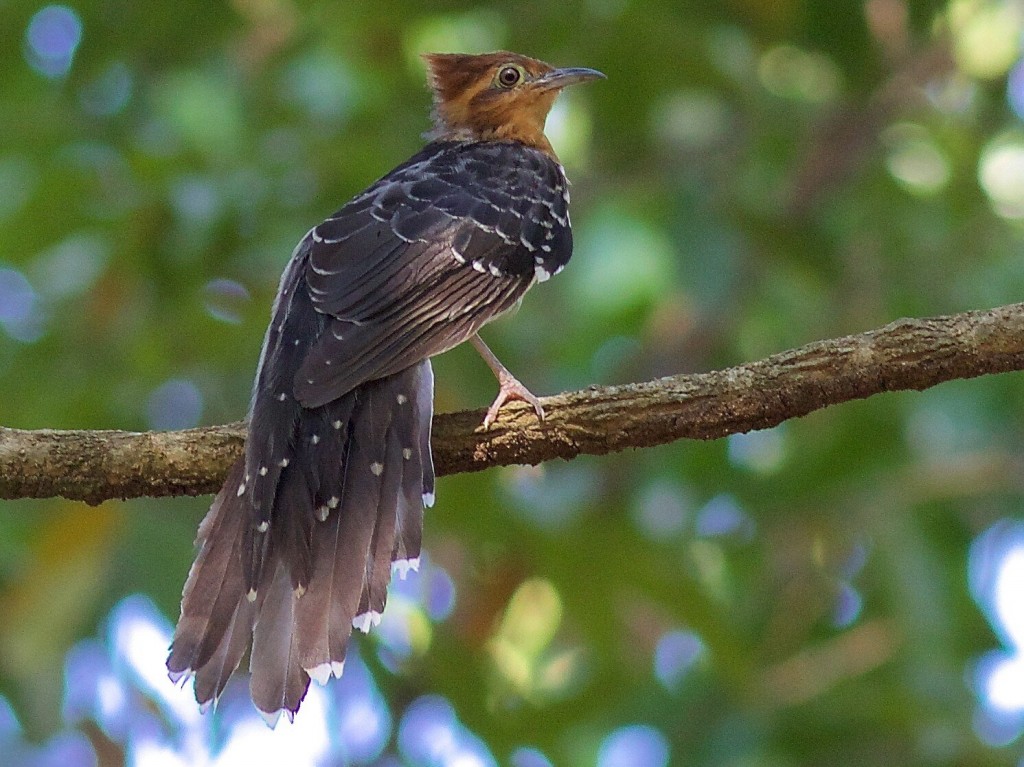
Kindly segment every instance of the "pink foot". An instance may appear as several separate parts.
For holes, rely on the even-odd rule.
[[[501,408],[505,403],[511,400],[518,400],[526,402],[533,407],[539,420],[543,421],[545,416],[544,411],[539,399],[514,377],[506,371],[506,375],[499,376],[500,389],[497,396],[488,410],[483,422],[484,430],[488,429],[496,419]]]

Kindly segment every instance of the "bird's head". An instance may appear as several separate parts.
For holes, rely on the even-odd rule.
[[[428,66],[430,84],[434,97],[434,127],[430,138],[466,140],[515,140],[553,154],[543,131],[547,116],[558,93],[566,86],[605,77],[601,72],[585,68],[555,68],[541,61],[514,53],[502,51],[486,54],[426,54],[424,58]]]

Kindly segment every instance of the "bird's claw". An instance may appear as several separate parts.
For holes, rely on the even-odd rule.
[[[511,400],[518,400],[523,401],[531,405],[540,421],[544,420],[545,414],[539,398],[531,392],[520,382],[512,376],[506,377],[502,376],[499,381],[500,385],[498,394],[488,410],[483,422],[484,431],[489,429],[496,419],[500,410],[505,403]]]

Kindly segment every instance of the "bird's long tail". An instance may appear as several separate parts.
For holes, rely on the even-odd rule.
[[[198,531],[198,554],[184,589],[179,620],[166,666],[173,680],[195,675],[195,698],[204,709],[215,703],[252,640],[250,690],[254,704],[272,725],[284,711],[291,717],[297,711],[312,677],[322,684],[342,672],[348,640],[354,626],[366,631],[380,620],[393,567],[402,574],[419,566],[423,505],[433,503],[434,479],[430,450],[433,379],[429,360],[401,372],[363,385],[326,406],[307,411],[292,402],[293,416],[285,421],[289,433],[273,448],[286,457],[275,461],[272,470],[252,460],[263,449],[258,445],[235,464]],[[268,504],[253,494],[257,477],[273,479]],[[249,439],[273,442],[272,436],[250,433]]]

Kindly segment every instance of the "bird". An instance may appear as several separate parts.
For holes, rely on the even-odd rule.
[[[367,632],[381,620],[392,574],[402,578],[419,567],[424,509],[434,504],[435,482],[430,443],[434,382],[430,358],[469,340],[499,379],[499,392],[483,420],[488,429],[507,400],[525,400],[543,418],[541,402],[501,364],[478,335],[481,326],[517,306],[527,289],[561,271],[572,255],[568,179],[543,130],[549,111],[563,87],[606,77],[593,68],[558,68],[521,54],[499,51],[485,54],[433,53],[424,55],[433,102],[432,123],[425,146],[312,229],[300,240],[283,272],[263,343],[250,405],[244,454],[234,463],[197,532],[197,556],[188,574],[166,666],[173,683],[194,679],[194,694],[202,712],[214,705],[251,644],[249,692],[255,707],[272,728],[283,714],[293,720],[313,679],[321,685],[342,674],[352,628]]]

